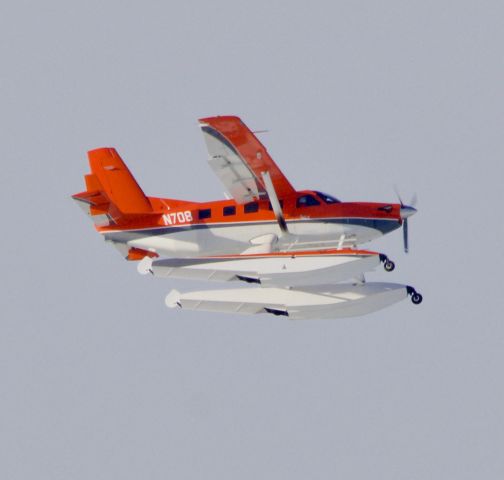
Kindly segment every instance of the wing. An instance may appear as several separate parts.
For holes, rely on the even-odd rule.
[[[209,164],[221,180],[232,197],[239,203],[246,203],[259,198],[268,198],[266,187],[262,176],[262,172],[269,172],[274,187],[279,198],[294,194],[295,190],[270,156],[265,148],[247,126],[238,117],[230,116],[207,117],[199,120],[209,154]]]

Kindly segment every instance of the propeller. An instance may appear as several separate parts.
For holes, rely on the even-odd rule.
[[[409,252],[408,222],[408,218],[413,215],[418,211],[414,206],[416,205],[418,199],[416,193],[412,197],[408,205],[404,204],[400,195],[396,187],[394,189],[400,204],[400,216],[403,222],[403,241],[405,254]]]

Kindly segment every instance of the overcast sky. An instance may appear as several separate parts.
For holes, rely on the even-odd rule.
[[[504,340],[502,279],[503,243],[504,2],[500,1],[333,1],[321,2],[157,1],[127,2],[96,0],[79,1],[3,1],[0,6],[0,121],[2,233],[0,348],[0,479],[335,479],[504,479]],[[407,201],[417,191],[419,213],[410,220],[410,255],[403,254],[400,231],[369,245],[397,261],[394,273],[376,272],[368,278],[413,284],[425,297],[418,308],[407,301],[363,318],[293,322],[283,318],[227,316],[165,309],[164,297],[169,290],[198,288],[202,285],[144,277],[101,240],[69,196],[84,189],[83,176],[88,170],[86,150],[102,146],[116,146],[147,194],[204,201],[223,198],[223,188],[206,163],[206,150],[195,119],[216,114],[238,114],[253,129],[268,129],[260,138],[295,187],[320,189],[349,201],[395,201],[394,183]]]

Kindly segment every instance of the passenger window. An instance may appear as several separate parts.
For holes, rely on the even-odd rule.
[[[236,213],[236,208],[233,204],[232,206],[225,206],[223,209],[223,214],[224,216],[235,215]]]
[[[297,208],[320,205],[320,202],[312,195],[305,195],[300,197],[299,197],[296,204]]]
[[[244,212],[247,213],[254,213],[258,211],[259,207],[258,203],[256,202],[250,202],[252,203],[245,204],[244,207]]]
[[[198,212],[198,217],[201,221],[201,219],[206,219],[211,217],[211,209],[200,209]]]

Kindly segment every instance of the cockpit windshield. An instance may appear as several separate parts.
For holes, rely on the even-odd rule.
[[[316,191],[315,193],[326,203],[328,204],[341,203],[338,199],[330,195],[320,192]]]

